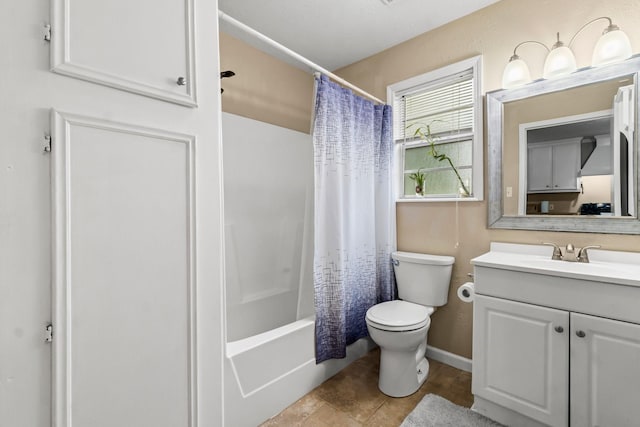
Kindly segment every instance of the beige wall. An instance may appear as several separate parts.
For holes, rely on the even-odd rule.
[[[221,31],[220,36],[220,55],[221,71],[231,70],[236,73],[235,77],[222,79],[221,85],[224,89],[222,96],[222,110],[227,112],[299,131],[309,133],[313,91],[313,75],[309,72],[305,72],[267,54]]]
[[[640,52],[640,7],[637,0],[502,0],[496,4],[340,70],[336,73],[380,98],[385,98],[388,85],[478,54],[483,54],[483,93],[500,88],[502,72],[517,42],[534,39],[550,45],[555,41],[555,32],[559,31],[565,42],[586,22],[600,16],[609,16],[629,35],[635,53]],[[452,255],[456,257],[448,305],[437,311],[433,316],[429,339],[430,345],[467,357],[471,357],[472,305],[460,302],[455,295],[456,287],[468,279],[466,275],[472,271],[470,259],[488,250],[490,241],[533,243],[551,240],[563,245],[571,241],[575,246],[597,243],[608,249],[640,251],[640,236],[602,235],[597,234],[492,230],[487,229],[487,202],[443,203],[398,203],[397,210],[398,246],[400,250]],[[231,69],[239,73],[235,78],[223,80],[223,110],[232,113],[307,132],[309,128],[313,82],[310,75],[281,62],[225,34],[220,34],[222,70]],[[576,40],[573,46],[579,68],[588,65],[593,47],[607,21],[591,24]],[[537,45],[530,44],[521,47],[518,52],[529,64],[533,78],[540,78],[546,51]]]
[[[532,39],[551,45],[554,41],[555,34],[558,30],[565,42],[586,22],[600,16],[609,16],[629,35],[635,53],[640,52],[640,6],[637,0],[503,0],[484,9],[340,70],[336,73],[378,97],[386,97],[386,86],[405,79],[478,54],[483,54],[483,92],[500,89],[502,72],[516,44],[521,41]],[[467,280],[466,274],[472,271],[470,259],[488,250],[490,241],[534,243],[553,241],[563,244],[570,242],[577,246],[597,243],[608,249],[640,251],[640,236],[602,235],[597,234],[493,230],[487,229],[487,202],[460,202],[457,221],[455,202],[443,203],[401,203],[397,204],[398,246],[401,250],[453,255],[456,259],[448,305],[434,313],[429,339],[431,345],[465,357],[471,357],[472,317],[472,306],[459,301],[455,294],[456,287]],[[592,25],[577,37],[573,47],[580,68],[590,63],[591,51],[599,34],[606,26],[606,20]],[[529,63],[533,78],[540,77],[546,52],[539,45],[524,45],[517,53]]]

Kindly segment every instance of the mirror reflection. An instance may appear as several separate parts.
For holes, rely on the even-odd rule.
[[[632,74],[573,88],[528,97],[503,103],[503,143],[502,147],[503,185],[503,216],[539,216],[636,217],[634,178],[637,166],[634,161],[634,137],[635,109],[634,76]]]
[[[583,69],[562,78],[541,80],[516,88],[486,93],[487,120],[488,224],[491,228],[627,234],[640,234],[639,169],[640,154],[636,130],[639,112],[638,79],[640,72],[640,54],[620,63]]]

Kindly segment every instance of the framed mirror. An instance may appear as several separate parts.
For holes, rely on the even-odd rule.
[[[638,179],[639,152],[637,130],[640,106],[638,93],[640,69],[640,57],[636,56],[618,64],[581,70],[561,78],[550,80],[540,80],[518,88],[487,93],[488,177],[488,228],[628,234],[640,234],[640,191]]]

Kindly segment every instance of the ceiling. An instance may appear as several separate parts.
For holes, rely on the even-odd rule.
[[[499,0],[392,0],[387,4],[381,0],[219,0],[219,10],[329,70],[334,70],[350,64],[494,3]],[[221,20],[221,30],[293,64],[293,62],[261,42]]]

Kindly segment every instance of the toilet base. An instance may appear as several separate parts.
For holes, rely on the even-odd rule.
[[[425,381],[428,375],[429,367],[429,362],[424,356],[424,351],[420,357],[420,360],[416,364],[416,353],[399,352],[391,350],[387,350],[381,349],[380,362],[379,389],[386,395],[393,397],[404,397],[415,393]]]

